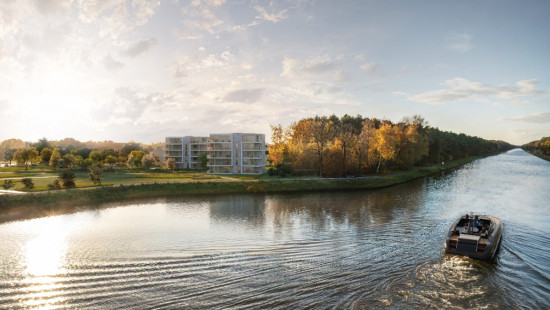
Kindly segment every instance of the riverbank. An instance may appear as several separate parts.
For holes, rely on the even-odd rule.
[[[548,161],[550,161],[550,157],[549,155],[545,155],[543,154],[537,153],[526,151],[527,152],[530,154],[545,160]]]
[[[88,188],[81,188],[69,190],[60,190],[33,192],[22,195],[0,195],[0,208],[6,208],[16,206],[33,206],[50,207],[63,205],[68,206],[76,206],[127,200],[192,195],[231,194],[256,193],[273,193],[309,191],[334,191],[384,188],[425,177],[440,172],[455,169],[480,157],[470,157],[464,159],[433,166],[417,168],[410,171],[391,174],[383,176],[372,176],[353,178],[337,178],[325,179],[321,178],[293,179],[280,178],[276,179],[246,179],[238,181],[233,180],[223,181],[218,179],[214,181],[180,182],[159,182],[128,185],[117,185]]]

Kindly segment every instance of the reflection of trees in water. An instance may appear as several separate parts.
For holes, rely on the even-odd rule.
[[[246,226],[257,227],[265,226],[265,195],[224,195],[212,197],[208,200],[211,219],[222,222],[244,222]]]
[[[313,230],[319,231],[328,229],[336,225],[352,226],[359,228],[381,225],[397,220],[405,221],[416,212],[425,196],[425,187],[423,182],[413,182],[406,184],[381,190],[314,193],[274,195],[266,197],[266,216],[272,219],[275,228],[290,228],[300,222],[306,222],[311,225]]]

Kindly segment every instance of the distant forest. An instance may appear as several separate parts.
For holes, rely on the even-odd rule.
[[[122,164],[129,167],[141,167],[144,158],[148,161],[155,163],[159,161],[159,155],[163,154],[164,143],[151,144],[147,145],[133,142],[125,143],[118,143],[111,141],[103,141],[99,142],[93,141],[82,142],[72,138],[67,138],[57,141],[49,141],[45,137],[35,142],[25,142],[19,139],[11,139],[5,140],[0,143],[0,161],[11,162],[16,162],[20,165],[29,166],[33,164],[44,164],[49,165],[53,168],[62,167],[75,168],[85,170],[89,168],[95,163],[106,163],[112,166],[116,164]]]
[[[317,116],[300,120],[284,128],[280,125],[272,127],[272,143],[269,147],[269,160],[272,167],[268,170],[270,174],[284,175],[292,171],[293,174],[315,174],[328,177],[341,177],[351,175],[361,175],[369,173],[378,173],[383,170],[409,169],[413,166],[439,163],[474,156],[494,154],[516,147],[504,141],[491,141],[476,137],[441,130],[432,127],[419,115],[404,118],[398,123],[379,119],[345,115],[340,118],[333,115],[328,117],[324,116]]]
[[[525,143],[521,148],[531,153],[539,155],[543,155],[550,156],[550,137],[544,137],[539,140],[530,142],[526,144]]]

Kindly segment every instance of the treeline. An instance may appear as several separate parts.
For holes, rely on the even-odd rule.
[[[163,144],[159,144],[145,145],[133,142],[125,143],[117,143],[110,141],[97,142],[89,141],[84,143],[72,138],[68,138],[58,141],[48,141],[45,137],[36,142],[24,142],[18,139],[9,139],[0,143],[0,159],[10,164],[15,161],[18,165],[24,165],[27,169],[29,165],[38,164],[42,164],[49,165],[53,170],[59,167],[74,168],[84,170],[88,169],[94,164],[107,164],[112,168],[116,165],[126,166],[132,168],[140,167],[145,165],[150,166],[159,162],[159,155],[161,155],[163,150]]]
[[[550,137],[544,137],[539,140],[530,142],[526,144],[522,145],[522,149],[534,154],[537,154],[550,156]]]
[[[272,143],[269,147],[270,174],[285,174],[291,171],[295,174],[316,174],[320,176],[337,177],[375,173],[385,169],[408,169],[415,165],[437,163],[473,156],[486,155],[511,149],[515,147],[503,141],[490,141],[477,137],[443,131],[432,127],[419,115],[404,118],[399,123],[373,118],[365,118],[360,115],[354,116],[345,115],[340,118],[332,114],[330,117],[320,116],[300,120],[284,128],[280,125],[272,127]]]

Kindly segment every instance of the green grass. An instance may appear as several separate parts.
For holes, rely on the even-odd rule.
[[[0,208],[19,205],[36,205],[40,206],[57,205],[79,205],[118,201],[129,199],[139,199],[157,197],[208,194],[270,193],[306,191],[323,191],[332,190],[336,191],[360,189],[375,189],[391,186],[427,176],[442,171],[453,169],[474,160],[480,157],[472,157],[450,162],[443,165],[436,165],[418,168],[414,170],[358,179],[315,179],[270,177],[266,175],[209,175],[204,173],[188,171],[168,172],[141,172],[137,171],[127,172],[104,172],[102,186],[96,186],[88,180],[88,171],[75,171],[77,190],[48,190],[47,185],[53,182],[63,170],[46,172],[22,173],[16,170],[11,172],[33,178],[35,186],[29,194],[17,195],[0,195]],[[15,185],[15,190],[25,190],[20,179],[13,178]],[[85,190],[78,190],[78,188],[88,188]],[[0,169],[0,173],[6,172]]]

